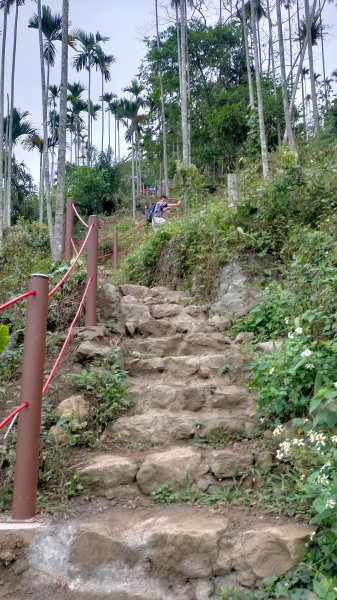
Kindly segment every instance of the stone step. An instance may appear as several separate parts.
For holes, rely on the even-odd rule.
[[[230,347],[232,342],[229,338],[219,333],[210,333],[206,334],[202,332],[193,332],[185,335],[179,334],[157,338],[152,338],[144,340],[133,340],[123,344],[123,352],[131,358],[139,358],[156,356],[157,357],[163,357],[172,355],[173,353],[177,356],[186,355],[204,355],[206,351],[220,352]]]
[[[241,407],[245,411],[250,409],[253,404],[253,398],[247,389],[242,386],[232,385],[215,385],[213,379],[211,383],[207,383],[199,382],[195,384],[188,384],[178,388],[174,385],[158,384],[145,385],[141,383],[134,384],[131,388],[130,395],[132,401],[132,405],[136,407],[137,412],[155,409],[161,409],[173,412],[187,411],[196,412],[203,408],[209,409],[213,408],[218,409],[231,410]]]
[[[215,410],[209,411],[201,410],[197,413],[185,411],[175,414],[164,410],[154,411],[118,418],[108,429],[105,435],[121,441],[145,443],[163,444],[178,441],[206,438],[221,434],[226,438],[225,431],[229,437],[234,435],[243,434],[251,436],[256,428],[244,411],[232,411],[232,415],[229,411]]]
[[[135,358],[125,359],[124,366],[131,376],[138,375],[154,375],[163,374],[165,379],[166,374],[178,379],[187,379],[196,376],[202,379],[206,379],[226,373],[236,374],[242,370],[245,363],[243,355],[230,348],[226,353],[206,355],[202,356],[192,356],[188,355],[146,358]]]
[[[305,553],[307,541],[314,530],[311,526],[290,523],[270,517],[263,519],[263,515],[255,515],[248,511],[241,511],[239,520],[234,518],[231,510],[224,508],[222,514],[214,514],[211,510],[194,506],[152,506],[148,509],[128,510],[117,509],[84,521],[69,519],[65,525],[53,524],[45,525],[35,534],[29,554],[30,576],[38,588],[42,580],[42,575],[61,582],[73,592],[84,593],[91,592],[93,598],[103,596],[113,600],[204,600],[223,584],[228,576],[235,577],[234,581],[252,587],[264,577],[283,574],[295,566]]]
[[[115,454],[98,454],[88,459],[86,463],[75,467],[86,487],[92,490],[95,495],[101,495],[108,498],[113,498],[118,487],[127,485],[127,495],[131,484],[136,483],[140,491],[147,495],[156,490],[166,481],[170,487],[174,491],[184,484],[188,483],[195,488],[203,491],[219,487],[221,483],[243,475],[247,468],[254,463],[257,450],[256,444],[247,442],[237,442],[221,449],[206,448],[185,446],[172,447],[161,451],[156,450],[144,453],[139,458],[134,451],[128,456],[122,456]]]

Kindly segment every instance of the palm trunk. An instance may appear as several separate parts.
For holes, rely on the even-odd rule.
[[[118,159],[117,152],[117,119],[115,115],[114,120],[114,134],[115,138],[114,138],[115,156],[115,162],[117,162],[117,157]]]
[[[289,114],[288,97],[288,93],[286,79],[285,57],[284,52],[284,45],[282,24],[281,7],[280,0],[276,0],[277,25],[278,29],[278,37],[279,55],[280,61],[281,79],[282,93],[283,105],[285,120],[287,136],[291,152],[293,152],[296,157],[297,155],[293,132],[290,118]]]
[[[292,65],[293,61],[293,49],[292,32],[292,28],[291,23],[292,23],[291,19],[290,10],[290,3],[288,6],[288,18],[289,38],[289,46],[290,62],[290,66]],[[291,87],[293,84],[293,72],[291,68],[290,72],[291,72],[290,78],[291,76]]]
[[[260,138],[261,152],[263,175],[266,180],[269,176],[268,152],[265,128],[263,100],[261,78],[259,68],[259,61],[258,44],[256,23],[255,0],[250,0],[251,14],[251,22],[253,39],[254,57],[256,72],[256,79],[257,97],[259,121]]]
[[[40,151],[40,172],[39,193],[39,222],[41,226],[43,224],[44,216],[44,180],[43,159],[43,151]]]
[[[91,91],[91,72],[90,65],[89,63],[88,70],[88,140],[87,161],[87,166],[90,166],[90,161],[91,163],[90,157],[91,149],[90,151],[91,137],[91,116],[90,111]]]
[[[303,72],[301,69],[301,99],[303,116],[303,120],[304,136],[306,140],[307,138],[306,115],[304,91]],[[300,29],[300,25],[299,4],[299,0],[297,0],[296,3],[297,25],[298,30]],[[293,70],[291,70],[292,74],[292,87],[293,85]],[[302,49],[301,44],[300,42],[300,50]],[[291,117],[291,112],[290,114],[290,119]]]
[[[323,36],[322,15],[322,11],[321,0],[319,0],[320,25],[320,34],[321,46],[322,66],[324,82],[325,107],[327,108],[328,104],[328,95],[327,88],[326,69],[325,58],[324,41]]]
[[[60,258],[62,252],[63,232],[64,208],[65,177],[66,155],[67,114],[67,96],[68,74],[68,34],[69,12],[69,0],[63,0],[62,25],[62,46],[61,69],[60,100],[59,129],[59,145],[58,156],[57,179],[57,188],[55,214],[54,247],[55,259]]]
[[[5,74],[6,37],[7,35],[7,22],[8,0],[5,0],[4,5],[4,15],[3,20],[2,41],[1,65],[0,88],[0,248],[2,247],[3,241],[4,212],[3,199],[4,201],[3,188],[3,166],[4,154],[3,150],[4,118],[4,96]]]
[[[120,161],[120,122],[118,118],[117,123],[118,140],[118,161]]]
[[[102,133],[101,150],[102,154],[104,150],[104,98],[103,100],[104,92],[104,77],[102,72]]]
[[[135,181],[135,166],[134,145],[134,138],[132,133],[132,184],[132,210],[133,218],[135,221],[136,213],[136,200]]]
[[[268,23],[269,33],[270,50],[272,69],[273,89],[275,100],[277,97],[276,73],[275,62],[274,50],[273,43],[273,30],[271,18],[270,13],[270,7],[269,0],[267,0],[266,4],[267,12]],[[277,135],[278,141],[278,145],[280,145],[281,141],[280,121],[277,113],[276,118]]]
[[[10,110],[10,105],[9,96],[7,93],[7,116],[5,136],[4,155],[4,224],[7,225],[8,215],[8,209],[6,192],[7,190],[8,173],[9,157],[8,153],[9,139],[9,132]]]
[[[292,114],[294,107],[299,80],[302,72],[303,62],[305,55],[308,42],[308,32],[302,45],[302,47],[294,64],[294,66],[299,58],[299,63],[297,69],[297,71],[292,91],[292,94],[289,106],[289,110],[290,118],[292,118]],[[316,9],[317,0],[314,0],[311,13],[311,22],[314,17]]]
[[[314,129],[315,134],[318,133],[320,128],[316,89],[314,67],[313,55],[312,36],[312,19],[310,13],[309,0],[305,0],[305,9],[306,29],[308,40],[308,54],[310,75],[312,107],[313,111]]]
[[[109,107],[108,116],[108,137],[109,143],[108,141],[109,152],[109,156],[110,158],[111,150],[111,112]],[[111,161],[111,158],[110,159]]]
[[[73,133],[71,129],[70,131],[70,164],[72,164],[73,150]]]
[[[251,69],[249,49],[248,38],[247,24],[245,6],[245,0],[242,0],[242,7],[243,27],[244,41],[246,60],[247,72],[248,82],[249,94],[250,108],[252,112],[254,109],[254,98],[253,83]]]
[[[46,81],[43,49],[42,26],[42,15],[41,0],[37,0],[39,31],[40,62],[41,74],[42,107],[43,115],[43,160],[44,182],[44,190],[46,199],[48,228],[50,243],[50,245],[52,256],[54,251],[53,226],[53,221],[52,210],[50,200],[50,190],[49,167],[48,142],[47,117],[48,119],[47,110],[47,101]]]
[[[160,87],[161,107],[162,127],[163,149],[163,162],[165,185],[165,195],[169,197],[168,171],[167,143],[166,132],[165,104],[162,71],[161,63],[159,66],[159,79]],[[159,24],[158,19],[158,0],[155,0],[156,26],[157,48],[159,54],[160,52]]]
[[[181,103],[182,136],[183,146],[183,162],[185,166],[189,166],[189,154],[188,131],[188,114],[187,91],[186,63],[187,59],[186,52],[186,37],[185,33],[186,21],[186,7],[185,0],[180,0],[181,31],[181,90],[180,88]]]
[[[13,53],[12,62],[11,89],[10,112],[9,127],[8,150],[8,159],[7,182],[7,190],[6,194],[7,198],[7,225],[10,226],[11,224],[11,205],[12,183],[12,158],[13,136],[13,119],[14,99],[15,77],[16,59],[17,39],[18,19],[19,7],[18,0],[16,0],[16,4],[14,28]]]

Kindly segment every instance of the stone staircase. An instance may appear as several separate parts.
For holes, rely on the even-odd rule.
[[[263,467],[258,439],[259,427],[252,417],[254,401],[245,384],[246,343],[251,334],[241,334],[233,341],[222,334],[229,324],[225,317],[208,318],[206,308],[192,305],[186,294],[165,289],[126,285],[118,287],[106,285],[102,311],[103,317],[117,319],[123,329],[120,356],[124,367],[129,373],[132,404],[129,411],[114,422],[104,434],[99,451],[92,452],[86,461],[76,468],[93,497],[103,497],[108,503],[104,510],[83,519],[71,519],[66,523],[47,525],[35,531],[30,550],[30,573],[33,578],[41,571],[65,583],[75,593],[84,593],[93,598],[109,598],[117,600],[193,600],[220,599],[220,586],[253,587],[262,577],[283,573],[295,566],[303,554],[306,542],[313,531],[311,527],[261,513],[253,509],[221,504],[214,507],[203,507],[192,502],[158,505],[149,496],[166,483],[173,492],[187,486],[191,490],[207,493],[233,485],[233,480],[242,476],[250,465]],[[206,443],[218,439],[219,444]]]

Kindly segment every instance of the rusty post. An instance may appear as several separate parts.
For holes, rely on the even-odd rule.
[[[98,216],[90,216],[88,222],[89,229],[93,224],[93,228],[88,240],[87,249],[87,283],[92,276],[92,282],[89,288],[86,300],[86,307],[85,322],[86,326],[96,326],[97,289],[98,252]]]
[[[21,385],[21,394],[20,403],[28,402],[29,406],[20,413],[18,420],[18,427],[12,513],[13,520],[23,521],[34,518],[36,510],[36,495],[38,478],[42,392],[43,383],[47,324],[49,279],[46,275],[34,274],[29,279],[28,291],[36,291],[35,295],[29,297],[26,315],[26,320]]]
[[[66,261],[70,260],[72,256],[72,250],[71,239],[73,236],[73,210],[72,205],[73,203],[73,199],[69,198],[67,201],[66,219],[65,236],[64,253],[64,257]]]
[[[113,237],[113,267],[116,271],[118,267],[118,232],[114,232]]]

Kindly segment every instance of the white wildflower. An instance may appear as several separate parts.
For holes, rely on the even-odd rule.
[[[294,337],[294,334],[290,332],[288,334],[288,338],[291,339],[295,338]]]
[[[316,446],[325,446],[326,442],[326,437],[323,433],[319,433],[315,435]]]
[[[335,384],[333,384],[336,389],[337,389],[337,381],[335,382],[333,383]]]
[[[318,475],[315,481],[317,484],[321,484],[323,485],[327,483],[328,483],[329,479],[327,475],[323,474],[324,475]]]
[[[300,447],[303,447],[305,445],[304,441],[300,438],[294,438],[292,441],[292,445]]]
[[[315,530],[314,532],[312,532],[309,539],[311,540],[309,541],[313,541],[316,534]]]
[[[279,446],[282,451],[284,454],[285,455],[289,454],[289,453],[291,446],[290,442],[286,440],[287,441],[281,442]]]
[[[297,335],[301,335],[303,332],[303,331],[302,327],[297,327],[295,328],[295,332]]]
[[[302,473],[300,475],[300,480],[303,481],[305,480],[305,475],[306,474]]]
[[[305,365],[305,368],[309,370],[311,370],[315,368],[314,364],[310,363],[309,363]]]
[[[306,349],[301,353],[301,357],[303,358],[311,356],[312,352],[310,349]]]
[[[334,499],[331,498],[326,501],[326,508],[331,509],[333,509],[334,508],[336,503]]]
[[[284,454],[279,450],[277,450],[276,453],[276,459],[278,460],[282,460],[284,456]]]
[[[284,429],[283,425],[279,425],[274,429],[273,434],[273,436],[277,436],[282,434],[284,430]]]
[[[269,371],[269,374],[272,374],[274,372],[275,368],[276,367],[271,367]]]
[[[337,443],[337,435],[335,435],[330,438],[332,443]]]
[[[284,322],[285,320],[285,324],[287,324],[288,326],[289,322],[289,318],[287,318],[289,317],[285,318]]]

